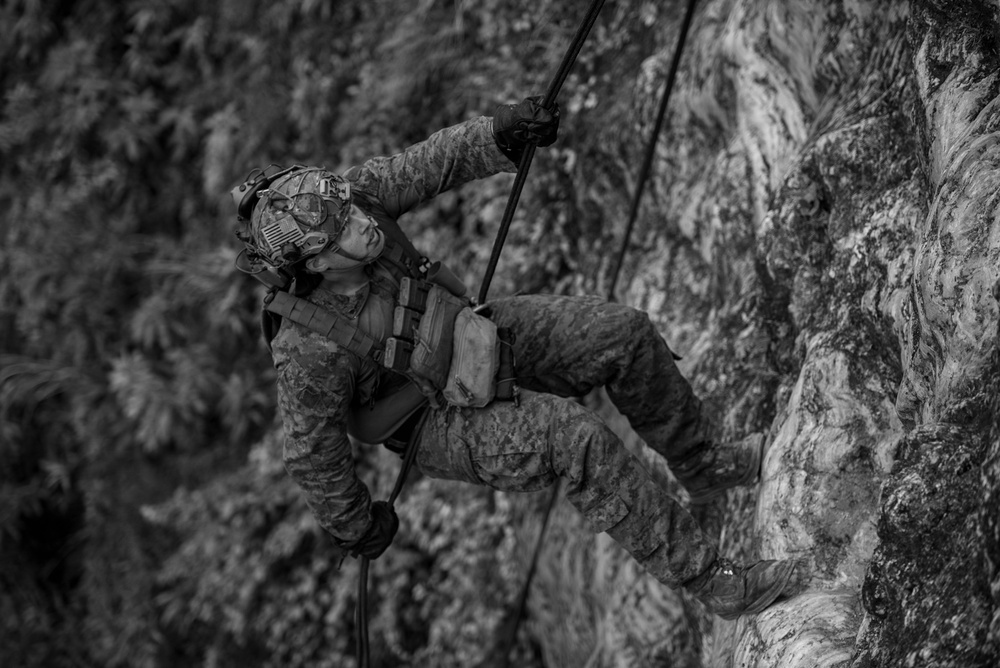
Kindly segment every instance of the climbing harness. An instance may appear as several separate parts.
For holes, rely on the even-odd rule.
[[[651,167],[658,138],[662,128],[669,99],[673,89],[680,60],[695,8],[696,0],[689,0],[677,43],[675,47],[667,80],[661,98],[656,119],[646,150],[637,179],[636,188],[631,201],[629,219],[624,233],[607,295],[608,301],[615,301],[615,290],[633,228],[637,218],[638,208]]]

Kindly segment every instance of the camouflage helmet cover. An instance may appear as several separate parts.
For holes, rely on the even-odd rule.
[[[261,192],[249,220],[249,236],[256,252],[273,267],[284,267],[321,252],[338,238],[348,220],[351,204],[350,184],[341,177],[321,167],[304,167],[280,176]]]

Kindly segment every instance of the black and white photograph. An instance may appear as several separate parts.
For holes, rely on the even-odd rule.
[[[1000,664],[1000,1],[983,0],[0,0],[0,666],[7,668],[997,668]]]

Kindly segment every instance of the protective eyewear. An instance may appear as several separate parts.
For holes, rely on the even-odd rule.
[[[350,183],[328,179],[322,179],[319,184],[320,193],[307,192],[294,194],[290,196],[275,190],[263,190],[260,196],[265,199],[266,205],[274,212],[289,216],[297,223],[307,229],[314,230],[320,228],[329,218],[334,221],[333,237],[338,235],[349,219],[351,206]],[[275,218],[282,218],[281,214]]]

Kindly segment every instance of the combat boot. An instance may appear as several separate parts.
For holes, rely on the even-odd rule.
[[[741,566],[719,557],[706,571],[684,585],[685,589],[705,605],[708,610],[726,620],[733,620],[740,616],[757,614],[781,598],[787,598],[799,592],[805,584],[805,567],[801,562],[789,560],[772,560],[760,561],[749,566]]]
[[[753,484],[759,478],[764,439],[764,434],[757,433],[731,444],[717,444],[710,441],[679,461],[668,461],[671,471],[688,492],[693,504],[702,504],[710,501],[724,493],[729,488]]]

